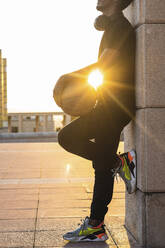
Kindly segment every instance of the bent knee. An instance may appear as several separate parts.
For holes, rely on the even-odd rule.
[[[63,128],[58,134],[58,141],[59,145],[63,147],[64,149],[68,150],[69,146],[70,146],[71,140],[70,141],[71,138],[69,134],[65,128]]]
[[[61,129],[58,134],[58,142],[62,147],[63,145],[65,142],[64,143],[65,137],[63,129]]]

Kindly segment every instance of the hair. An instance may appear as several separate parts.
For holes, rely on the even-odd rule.
[[[128,8],[128,5],[134,0],[121,0],[121,9],[124,10],[127,6]]]

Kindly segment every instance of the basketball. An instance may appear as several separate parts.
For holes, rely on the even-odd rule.
[[[94,88],[84,79],[79,79],[78,77],[67,74],[60,77],[60,78],[57,82],[54,89],[54,99],[57,105],[60,106],[65,113],[74,116],[81,116],[86,114],[92,110],[96,102],[96,92]]]

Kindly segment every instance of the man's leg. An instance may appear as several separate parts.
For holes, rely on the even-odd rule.
[[[93,198],[91,206],[91,211],[90,218],[86,218],[82,226],[74,231],[66,233],[63,237],[64,239],[72,241],[90,240],[91,241],[104,241],[108,238],[105,231],[103,223],[104,217],[108,209],[108,205],[112,199],[114,179],[113,179],[111,170],[116,162],[116,153],[119,141],[121,131],[123,126],[111,116],[107,115],[102,108],[98,108],[93,111],[89,115],[81,117],[75,120],[65,127],[59,134],[59,143],[68,151],[78,155],[82,157],[93,161],[93,166],[95,170],[95,182],[94,189]],[[95,137],[95,143],[89,140]],[[84,233],[81,231],[84,230]]]
[[[74,120],[63,128],[59,133],[58,136],[58,142],[63,148],[69,152],[77,155],[89,160],[93,161],[93,160],[96,156],[99,150],[98,145],[90,140],[91,139],[95,138],[97,132],[102,132],[102,130],[100,130],[98,125],[99,121],[102,117],[102,113],[100,111],[100,114],[97,108],[95,108],[89,113],[88,114],[78,118]]]
[[[111,130],[111,126],[115,126],[119,124],[112,125],[114,121],[113,118],[110,119],[106,117],[104,110],[99,106],[98,106],[88,114],[74,120],[63,128],[58,135],[58,142],[63,148],[69,152],[82,157],[89,160],[94,161],[99,161],[103,164],[105,160],[107,166],[107,160],[113,160],[110,158],[116,159],[114,144],[110,141],[111,139],[111,135],[114,136],[114,131],[110,132],[107,130]],[[95,139],[95,142],[93,142],[89,139]],[[107,143],[107,137],[110,142]],[[107,149],[106,146],[110,146]],[[109,152],[113,150],[115,152]]]
[[[114,179],[113,179],[111,170],[116,162],[117,158],[116,154],[120,137],[120,134],[122,130],[122,126],[120,122],[115,120],[115,118],[107,116],[106,113],[101,106],[97,106],[99,107],[95,109],[90,113],[73,121],[61,130],[58,137],[60,145],[68,151],[72,153],[76,154],[82,157],[93,161],[93,166],[95,170],[95,180],[93,200],[91,206],[91,219],[103,219],[108,209],[107,206],[110,202],[112,198],[113,190],[113,185]],[[95,137],[95,143],[89,140]]]
[[[91,206],[91,213],[90,218],[98,220],[103,221],[106,214],[108,210],[108,206],[112,199],[113,193],[113,189],[114,181],[113,174],[111,170],[116,165],[114,164],[118,162],[118,156],[116,155],[119,142],[120,138],[120,134],[122,130],[122,126],[117,123],[113,123],[113,121],[110,123],[108,123],[108,127],[105,129],[108,130],[101,135],[102,136],[98,135],[96,136],[96,140],[100,145],[104,147],[104,151],[105,155],[104,159],[97,158],[94,162],[93,160],[93,166],[95,170],[95,182],[94,187],[93,198]]]

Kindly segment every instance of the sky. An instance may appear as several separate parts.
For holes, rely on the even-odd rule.
[[[53,88],[58,78],[62,75],[82,68],[97,61],[98,51],[102,33],[96,30],[93,25],[95,18],[100,14],[96,9],[96,0],[0,0],[0,7],[1,11],[0,16],[0,48],[2,51],[2,56],[7,58],[7,73],[8,95],[8,112],[31,112],[54,111],[62,111],[55,103],[53,99]]]

